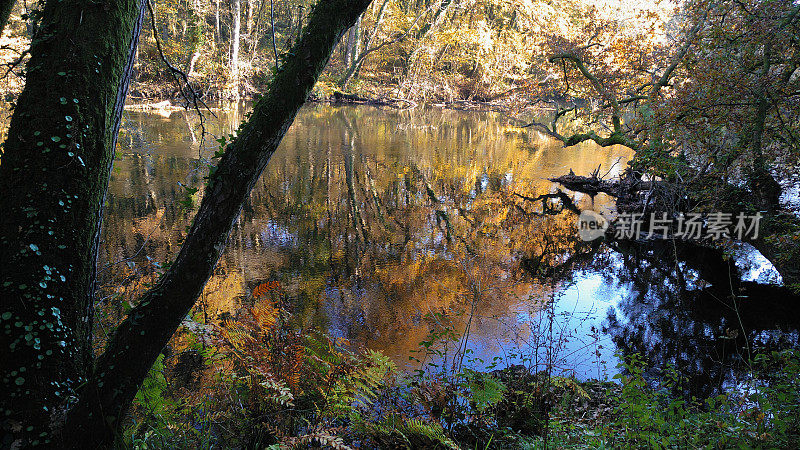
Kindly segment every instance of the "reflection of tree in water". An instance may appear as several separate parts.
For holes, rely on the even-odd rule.
[[[710,396],[725,385],[731,386],[748,373],[747,356],[761,351],[800,346],[800,310],[796,307],[800,297],[784,287],[742,280],[742,274],[735,261],[722,250],[679,241],[598,241],[587,243],[578,239],[573,228],[555,226],[551,223],[546,232],[531,235],[521,266],[539,280],[561,285],[572,283],[586,271],[601,273],[607,284],[617,286],[617,292],[631,292],[608,314],[604,332],[609,333],[622,356],[637,353],[644,355],[654,377],[671,365],[689,379],[683,391],[698,396]],[[567,200],[553,194],[554,206],[541,209],[567,221],[574,220],[575,214],[560,212],[573,209]],[[535,201],[551,201],[548,197]]]
[[[534,142],[490,115],[427,110],[403,111],[313,106],[303,110],[253,192],[231,234],[227,250],[199,303],[203,314],[191,314],[192,320],[217,320],[220,314],[234,315],[252,287],[266,280],[278,280],[294,306],[297,323],[327,326],[345,336],[400,355],[417,346],[429,330],[420,324],[425,313],[469,311],[480,285],[476,316],[489,317],[508,314],[510,306],[529,295],[533,287],[519,269],[520,258],[557,226],[571,230],[572,222],[532,214],[540,207],[512,194],[535,196],[549,191],[552,185],[546,178],[560,173],[564,164],[584,169],[616,160],[613,149],[598,149],[589,161],[585,152],[562,149],[545,141]],[[134,288],[157,277],[157,263],[165,263],[182,236],[185,219],[177,204],[186,193],[180,186],[197,166],[198,151],[187,131],[187,118],[180,114],[168,119],[131,116],[123,156],[111,187],[103,250],[104,263],[127,262],[113,265],[106,275],[108,303],[117,309]],[[151,154],[137,147],[155,139]],[[210,124],[211,129],[224,133],[231,126]]]
[[[686,392],[699,396],[710,396],[725,384],[729,385],[746,374],[748,355],[754,352],[799,345],[798,330],[800,314],[796,307],[799,297],[783,287],[741,281],[742,275],[731,258],[727,258],[722,250],[665,241],[655,241],[646,245],[623,245],[615,246],[621,253],[622,262],[617,273],[620,283],[631,283],[635,294],[623,300],[617,307],[622,319],[611,313],[608,318],[608,330],[622,354],[643,354],[655,372],[672,365],[689,378]]]
[[[259,217],[293,218],[287,225],[304,245],[291,250],[287,271],[302,271],[303,282],[295,296],[325,310],[333,328],[350,338],[385,341],[390,347],[398,338],[404,346],[415,347],[428,333],[424,327],[409,334],[411,326],[429,312],[464,310],[474,295],[473,285],[490,277],[494,286],[503,277],[503,296],[522,295],[520,281],[513,275],[511,246],[498,247],[493,243],[500,227],[493,216],[504,208],[495,208],[508,199],[508,186],[489,186],[486,191],[477,192],[471,188],[480,183],[427,168],[421,169],[412,161],[402,165],[366,155],[358,149],[365,149],[357,123],[343,114],[338,114],[340,139],[322,152],[309,152],[305,161],[299,155],[294,167],[278,167],[276,184],[290,185],[292,190],[272,195],[274,188],[258,190],[268,196],[253,199],[252,219],[255,224]],[[499,288],[483,291],[482,311],[490,311],[505,303],[493,298],[501,295]],[[301,173],[288,180],[294,168],[301,168]],[[477,255],[484,255],[479,264],[470,263]],[[306,307],[307,302],[299,301],[298,308]]]
[[[227,250],[191,319],[215,322],[222,315],[235,316],[250,289],[265,280],[280,280],[300,325],[315,324],[402,358],[426,337],[429,325],[423,317],[427,312],[447,312],[461,331],[473,304],[476,318],[506,316],[526,298],[548,299],[548,285],[571,286],[584,271],[596,272],[634,294],[619,303],[619,318],[610,316],[607,329],[622,353],[642,352],[656,369],[671,363],[692,376],[691,391],[703,395],[741,372],[747,347],[778,345],[778,339],[788,339],[797,345],[798,313],[791,309],[798,298],[779,288],[741,281],[735,266],[718,251],[656,242],[645,246],[587,243],[576,238],[573,214],[542,214],[562,207],[560,196],[529,200],[554,191],[546,178],[562,174],[566,165],[587,173],[602,162],[607,168],[618,156],[609,149],[594,149],[590,159],[578,149],[565,150],[542,141],[530,142],[491,116],[429,111],[384,111],[366,108],[334,108],[317,106],[304,109],[251,196],[231,234]],[[179,114],[169,120],[131,114],[108,196],[100,269],[103,307],[121,317],[126,301],[158,276],[158,265],[167,262],[180,241],[187,220],[179,205],[186,192],[178,183],[199,183],[197,149],[187,131],[187,118]],[[219,134],[236,128],[233,122],[208,125]],[[603,202],[591,205],[586,197],[578,206],[598,208]],[[498,332],[487,320],[486,334]],[[730,298],[737,294],[738,317]],[[778,328],[789,333],[780,338]]]

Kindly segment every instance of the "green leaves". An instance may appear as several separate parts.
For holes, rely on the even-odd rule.
[[[180,182],[177,183],[185,190],[185,192],[183,199],[179,201],[180,205],[187,209],[191,209],[194,205],[194,196],[199,190],[199,188],[187,186]]]
[[[505,392],[507,391],[507,386],[490,374],[468,370],[465,372],[466,376],[465,386],[471,394],[471,399],[475,404],[476,409],[480,412],[484,412],[485,410],[501,401]]]

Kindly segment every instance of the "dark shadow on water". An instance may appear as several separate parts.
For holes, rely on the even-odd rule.
[[[681,388],[685,394],[705,398],[735,387],[751,373],[749,362],[754,354],[800,347],[800,296],[783,286],[743,280],[743,273],[733,257],[722,250],[680,241],[654,240],[650,241],[615,241],[589,247],[588,251],[576,252],[573,258],[562,258],[572,266],[551,268],[547,271],[573,277],[577,270],[601,272],[609,284],[630,288],[609,311],[603,325],[603,331],[608,334],[622,357],[636,353],[644,356],[649,368],[646,373],[655,379],[672,366],[687,379]],[[530,269],[532,263],[527,259],[523,266]]]

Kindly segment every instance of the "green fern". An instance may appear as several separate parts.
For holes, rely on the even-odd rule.
[[[587,399],[591,397],[589,395],[576,379],[572,378],[564,377],[553,377],[549,380],[553,386],[558,388],[562,390],[571,392],[572,394]]]
[[[164,375],[164,355],[160,354],[151,368],[141,386],[135,397],[136,403],[149,412],[152,416],[160,418],[165,416],[174,409],[175,402],[164,396],[167,386],[167,382]]]
[[[480,412],[482,412],[501,401],[505,392],[507,391],[507,386],[490,374],[477,372],[469,370],[465,372],[466,378],[466,386],[471,394],[470,400],[474,403],[476,409]]]
[[[367,408],[373,404],[389,378],[397,372],[397,367],[391,359],[380,352],[370,350],[365,354],[364,358],[352,373],[336,381],[331,391],[325,394],[329,409],[329,414],[336,416],[345,413],[349,414],[355,406]]]
[[[402,448],[415,449],[419,448],[434,449],[449,449],[458,450],[460,447],[446,435],[445,431],[438,422],[428,421],[421,418],[404,419],[396,415],[391,415],[381,420],[363,424],[361,431],[375,441],[379,448]]]

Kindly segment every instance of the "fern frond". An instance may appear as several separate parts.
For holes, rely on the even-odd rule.
[[[280,285],[277,281],[272,281],[262,283],[257,286],[253,289],[251,297],[255,299],[261,298],[271,291],[275,290],[280,289]]]
[[[397,368],[393,361],[380,352],[370,350],[364,356],[361,362],[357,365],[352,373],[337,380],[331,390],[326,395],[330,410],[333,415],[351,411],[353,406],[368,407],[374,403],[382,389],[387,383],[390,376],[397,373]]]
[[[334,434],[334,430],[324,428],[320,426],[317,426],[304,435],[296,437],[285,438],[282,443],[290,448],[307,448],[328,447],[337,450],[352,450],[352,448],[346,445],[344,441],[341,437]]]
[[[280,315],[280,310],[274,302],[260,302],[251,307],[251,313],[261,333],[268,333],[273,330],[277,323]]]
[[[504,393],[507,391],[507,386],[490,374],[472,371],[467,371],[467,386],[471,394],[471,401],[475,403],[475,408],[479,411],[484,411],[488,408],[500,402],[503,398]]]
[[[269,376],[266,376],[258,383],[268,394],[264,399],[282,406],[294,406],[294,397],[291,390],[284,382],[275,379]]]
[[[363,424],[363,431],[375,441],[380,448],[407,448],[444,449],[459,450],[459,446],[447,436],[445,431],[438,422],[425,420],[421,418],[404,419],[395,415],[391,415],[377,422]]]
[[[580,397],[588,399],[590,398],[589,394],[585,390],[578,381],[573,378],[561,377],[552,377],[551,382],[554,386],[564,390],[572,391],[572,393]]]

